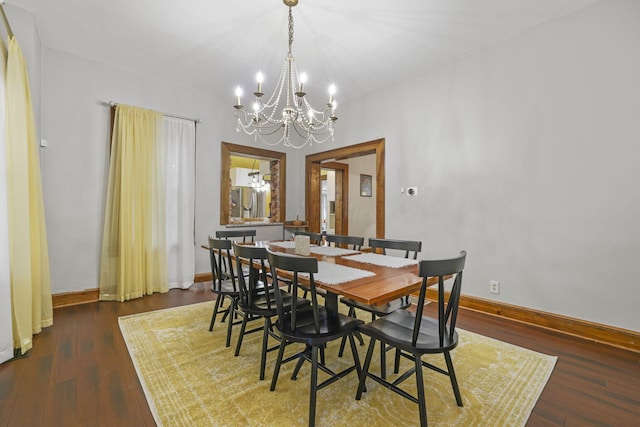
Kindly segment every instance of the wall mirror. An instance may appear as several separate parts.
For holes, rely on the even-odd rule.
[[[231,224],[280,223],[284,221],[285,211],[286,153],[223,142],[221,146],[221,182],[220,217],[221,225]]]

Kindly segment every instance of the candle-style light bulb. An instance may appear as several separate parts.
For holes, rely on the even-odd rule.
[[[307,80],[307,76],[305,72],[302,72],[299,78],[300,84],[299,88],[299,92],[303,92],[303,87]]]
[[[243,93],[243,92],[240,86],[237,86],[235,93],[237,97],[237,105],[241,105],[241,97]]]
[[[264,77],[260,70],[257,74],[256,79],[258,84],[258,88],[257,92],[260,93],[262,93],[262,83],[264,79]]]
[[[334,84],[332,84],[331,86],[330,84],[329,91],[330,96],[329,99],[329,104],[333,104],[334,100],[334,96],[336,92],[336,88]]]

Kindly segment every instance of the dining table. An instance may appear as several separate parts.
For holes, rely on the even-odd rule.
[[[332,246],[310,245],[308,255],[318,258],[318,273],[314,274],[314,280],[316,287],[325,290],[325,308],[338,312],[339,302],[339,297],[346,297],[363,303],[376,305],[388,303],[396,299],[419,291],[423,280],[418,274],[418,261],[416,260],[373,253],[369,251],[350,250]],[[265,247],[274,252],[282,252],[296,256],[294,241],[257,241],[249,244]],[[437,284],[437,277],[427,279],[428,286]],[[279,277],[290,279],[288,272],[278,271]],[[303,276],[299,277],[301,283],[308,282],[308,278]],[[207,245],[202,245],[204,249],[209,249]]]

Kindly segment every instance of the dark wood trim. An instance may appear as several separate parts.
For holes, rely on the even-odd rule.
[[[333,160],[338,161],[371,154],[376,154],[376,237],[385,238],[385,138],[379,139],[323,152],[307,155],[305,162],[305,174],[307,178],[305,182],[305,218],[308,222],[310,231],[319,231],[320,223],[319,211],[320,201],[320,167],[322,162]]]
[[[98,301],[99,297],[99,288],[93,289],[87,289],[87,290],[71,292],[55,294],[52,295],[52,305],[54,309],[57,308],[70,306],[94,302]]]
[[[286,154],[282,152],[224,142],[221,142],[221,163],[220,186],[221,195],[220,200],[220,224],[225,225],[229,223],[229,197],[231,184],[230,171],[230,156],[233,154],[246,155],[257,157],[266,158],[279,161],[280,165],[279,186],[280,221],[284,222],[286,215]]]
[[[213,280],[212,279],[212,273],[210,272],[206,272],[208,273],[199,273],[195,274],[194,279],[194,283],[199,283],[209,281]]]
[[[508,304],[467,295],[461,295],[460,306],[471,310],[528,324],[576,337],[640,353],[640,332],[633,331],[573,318],[556,314]],[[427,298],[437,301],[437,289],[428,289]]]

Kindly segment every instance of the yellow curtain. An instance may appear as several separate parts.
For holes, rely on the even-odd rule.
[[[6,118],[7,183],[10,250],[10,262],[14,347],[20,348],[23,354],[32,347],[32,335],[40,332],[42,327],[50,326],[53,322],[49,262],[39,158],[37,150],[36,135],[26,64],[20,47],[14,36],[10,37],[7,67],[5,118]]]
[[[112,140],[107,201],[103,238],[100,283],[100,300],[124,301],[156,292],[168,292],[165,218],[164,163],[164,154],[160,140],[163,115],[156,112],[119,104],[116,109]]]

